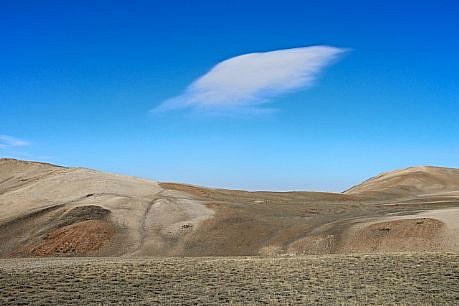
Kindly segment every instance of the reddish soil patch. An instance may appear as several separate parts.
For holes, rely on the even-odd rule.
[[[196,186],[174,183],[169,183],[163,182],[165,183],[159,183],[160,187],[164,188],[165,189],[174,190],[184,192],[197,196],[204,196],[204,197],[208,195],[208,192],[203,188]]]
[[[369,225],[361,229],[354,237],[351,242],[352,248],[362,252],[375,251],[379,252],[404,251],[432,251],[441,249],[441,236],[445,231],[445,224],[439,220],[428,218],[416,218],[414,219],[402,219],[377,223]]]
[[[40,242],[32,244],[23,248],[23,250],[19,252],[22,255],[28,254],[34,256],[57,256],[61,255],[66,256],[76,256],[89,255],[93,254],[109,242],[116,232],[115,228],[108,222],[100,220],[88,220],[69,225],[52,231]]]

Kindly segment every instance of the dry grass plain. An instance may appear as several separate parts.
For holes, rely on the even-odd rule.
[[[459,254],[437,253],[401,253],[378,255],[332,255],[267,258],[260,257],[140,258],[66,258],[0,259],[0,304],[69,305],[116,304],[162,304],[166,305],[183,304],[197,304],[216,305],[227,304],[244,305],[267,304],[316,304],[405,305],[409,304],[426,305],[459,305]]]

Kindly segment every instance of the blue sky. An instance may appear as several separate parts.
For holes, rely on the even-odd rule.
[[[382,171],[417,165],[432,165],[459,167],[459,4],[453,1],[309,1],[0,1],[0,156],[44,161],[71,166],[82,166],[165,181],[177,181],[217,187],[251,189],[340,191]],[[278,90],[260,99],[239,99],[235,107],[211,109],[199,106],[174,108],[159,113],[154,110],[174,98],[193,95],[193,103],[202,103],[202,94],[195,94],[192,84],[221,62],[243,54],[299,48],[309,46],[328,46],[347,51],[315,73],[313,82],[304,82],[291,90]],[[268,77],[271,69],[260,72],[259,76]],[[235,93],[241,84],[235,83],[230,92]],[[252,80],[240,79],[243,85]],[[287,77],[282,84],[290,84]],[[241,70],[240,75],[251,75]]]

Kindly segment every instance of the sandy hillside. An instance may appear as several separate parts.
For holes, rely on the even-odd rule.
[[[345,191],[345,194],[354,195],[358,195],[362,197],[368,197],[376,199],[395,198],[426,195],[431,196],[437,195],[440,196],[446,196],[450,195],[458,196],[459,188],[459,169],[425,166],[419,167],[411,167],[406,169],[383,173]]]
[[[138,178],[104,173],[89,169],[60,167],[48,164],[0,158],[0,257],[49,256],[174,256],[293,255],[367,252],[380,253],[398,251],[459,251],[458,235],[459,213],[459,170],[433,167],[416,167],[382,174],[342,193],[300,192],[253,192],[206,188],[174,183],[159,183]]]
[[[21,256],[38,255],[102,255],[173,255],[175,248],[180,248],[181,237],[192,232],[199,222],[212,216],[213,212],[204,205],[186,194],[175,191],[167,191],[154,182],[132,177],[104,173],[82,168],[66,168],[45,164],[3,159],[0,163],[0,239],[3,243],[0,249],[0,255],[5,256],[12,255]]]

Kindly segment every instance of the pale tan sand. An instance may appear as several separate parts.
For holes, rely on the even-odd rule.
[[[238,190],[214,189],[174,183],[159,183],[134,177],[111,174],[83,168],[66,168],[47,164],[0,158],[0,257],[21,256],[225,256],[253,255],[276,256],[361,252],[434,251],[457,251],[458,247],[459,201],[459,170],[435,167],[418,167],[381,174],[343,193],[303,192],[250,192]]]

